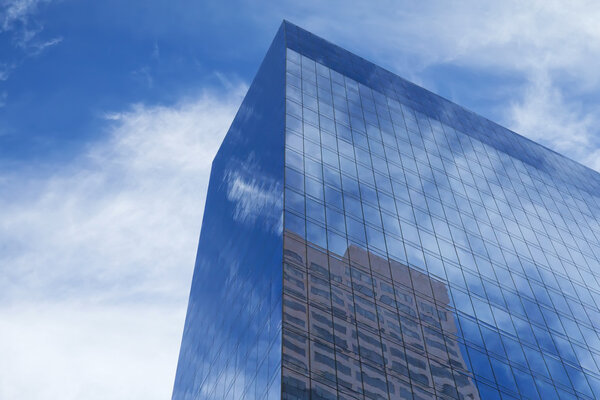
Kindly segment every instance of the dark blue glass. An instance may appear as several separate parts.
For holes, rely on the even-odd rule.
[[[284,21],[214,163],[173,398],[394,399],[591,399],[600,397],[600,175],[291,24]]]
[[[172,399],[280,398],[281,353],[282,266],[283,240],[282,235],[283,213],[285,74],[285,48],[282,26],[273,42],[237,114],[213,163],[184,331]]]

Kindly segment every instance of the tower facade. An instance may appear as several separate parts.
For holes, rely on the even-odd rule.
[[[589,399],[600,398],[600,174],[583,166],[409,82],[290,23],[283,22],[214,161],[172,399]]]

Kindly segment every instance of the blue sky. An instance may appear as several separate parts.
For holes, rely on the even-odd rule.
[[[600,74],[600,7],[594,2],[570,2],[568,7],[559,1],[482,3],[477,1],[429,2],[424,5],[394,1],[370,2],[281,2],[153,1],[0,0],[0,355],[0,398],[127,399],[168,398],[172,387],[211,161],[283,17],[400,75],[600,171]]]

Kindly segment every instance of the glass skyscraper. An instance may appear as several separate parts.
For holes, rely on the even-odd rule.
[[[174,390],[174,399],[600,399],[600,174],[583,166],[397,76],[288,22],[282,24],[235,118],[213,164]]]

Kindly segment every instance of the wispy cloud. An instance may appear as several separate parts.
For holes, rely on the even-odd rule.
[[[10,74],[14,68],[13,64],[4,63],[0,63],[0,81],[4,81],[7,80]]]
[[[4,34],[8,38],[7,42],[9,43],[0,55],[0,83],[7,80],[18,66],[22,64],[28,58],[37,56],[42,53],[47,49],[60,43],[64,39],[61,37],[57,37],[49,39],[44,38],[39,35],[43,30],[43,25],[34,18],[37,13],[40,6],[45,3],[49,3],[52,0],[0,0],[0,40]],[[7,103],[8,94],[5,89],[0,96],[0,107],[4,107]],[[16,50],[16,52],[8,51],[10,50]]]
[[[0,34],[3,33],[11,37],[13,46],[23,52],[23,57],[29,57],[38,55],[47,49],[60,43],[64,39],[61,36],[48,39],[42,37],[41,33],[44,29],[44,25],[36,18],[40,8],[44,5],[51,2],[53,0],[4,0],[0,5]]]
[[[253,166],[249,161],[244,167],[237,171],[232,171],[226,174],[225,178],[227,185],[227,199],[235,204],[234,219],[241,222],[252,226],[259,221],[267,230],[281,234],[283,229],[282,210],[283,207],[282,188],[280,184],[264,177]],[[242,174],[241,170],[246,172]]]
[[[63,41],[63,37],[57,37],[47,40],[30,41],[22,43],[22,46],[28,51],[29,55],[37,55],[49,48],[57,45]]]
[[[0,277],[0,351],[0,397],[31,399],[54,397],[69,399],[89,398],[146,399],[168,397],[172,387],[185,307],[194,260],[211,162],[246,88],[242,85],[229,95],[223,96],[208,92],[170,107],[136,105],[126,111],[107,114],[106,139],[91,145],[85,153],[66,165],[45,167],[34,170],[25,166],[14,172],[0,172],[0,192],[7,194],[0,199]],[[18,336],[20,344],[10,347]]]
[[[522,98],[512,103],[508,109],[508,117],[514,130],[525,134],[533,140],[549,146],[557,151],[581,162],[590,167],[600,171],[600,140],[598,127],[600,123],[600,117],[595,113],[587,113],[581,104],[575,101],[567,102],[562,92],[554,85],[549,77],[543,71],[533,77],[525,88]]]
[[[159,60],[160,58],[160,49],[159,45],[157,41],[155,41],[153,47],[152,54],[151,52],[151,57],[156,60]]]
[[[38,5],[42,0],[7,0],[2,2],[0,10],[3,12],[0,15],[2,29],[5,31],[13,29],[16,24],[24,24],[28,19],[30,14],[36,11]]]
[[[154,79],[151,73],[150,67],[146,65],[142,67],[131,72],[132,77],[141,84],[150,89],[154,87]]]

